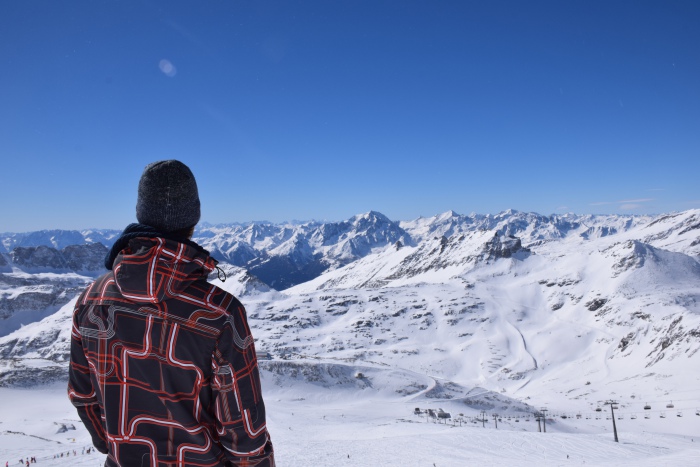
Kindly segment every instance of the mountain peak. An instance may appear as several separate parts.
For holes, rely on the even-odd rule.
[[[438,221],[442,221],[450,219],[457,218],[461,217],[462,216],[453,210],[449,210],[445,212],[437,215],[435,218]]]
[[[496,218],[510,216],[520,214],[521,212],[517,210],[511,208],[504,211],[503,211],[495,216]]]
[[[349,220],[353,223],[363,220],[369,220],[373,222],[388,223],[393,223],[388,217],[381,213],[373,210],[368,212],[354,216]]]

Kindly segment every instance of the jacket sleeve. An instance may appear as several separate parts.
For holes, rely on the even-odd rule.
[[[219,441],[230,462],[235,466],[275,467],[272,444],[266,427],[266,417],[254,344],[247,322],[244,307],[238,303],[233,309],[221,332],[212,356],[212,381],[211,385],[214,404],[216,429]]]
[[[82,339],[78,322],[78,316],[83,295],[80,296],[74,310],[71,337],[71,355],[69,373],[68,396],[75,407],[83,423],[91,435],[93,444],[97,450],[105,454],[108,452],[105,435],[102,423],[100,407],[90,377],[90,368],[82,344]]]

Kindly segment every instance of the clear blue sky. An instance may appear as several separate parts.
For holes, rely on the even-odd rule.
[[[146,163],[172,157],[186,162],[197,176],[202,202],[202,220],[216,223],[255,220],[338,220],[375,209],[396,220],[433,215],[451,209],[461,213],[494,213],[511,208],[542,213],[659,213],[700,207],[700,6],[698,1],[309,1],[26,1],[0,2],[0,230],[17,232],[48,228],[121,228],[135,220],[136,186]]]

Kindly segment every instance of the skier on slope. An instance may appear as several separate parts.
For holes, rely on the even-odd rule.
[[[104,263],[111,271],[99,278],[81,294],[74,309],[68,394],[90,434],[96,449],[108,455],[105,466],[118,467],[170,465],[179,467],[218,466],[274,467],[274,455],[267,429],[255,349],[243,306],[236,298],[206,281],[207,275],[216,269],[216,261],[201,247],[190,240],[200,216],[200,205],[196,181],[190,169],[178,160],[154,162],[146,167],[139,182],[136,215],[139,224],[130,224],[115,243]]]

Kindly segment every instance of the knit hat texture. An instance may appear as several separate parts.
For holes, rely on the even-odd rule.
[[[195,226],[200,220],[200,203],[196,181],[190,169],[180,161],[174,160],[166,160],[152,163],[146,166],[139,182],[136,215],[138,222],[155,228],[163,232],[170,232]]]

